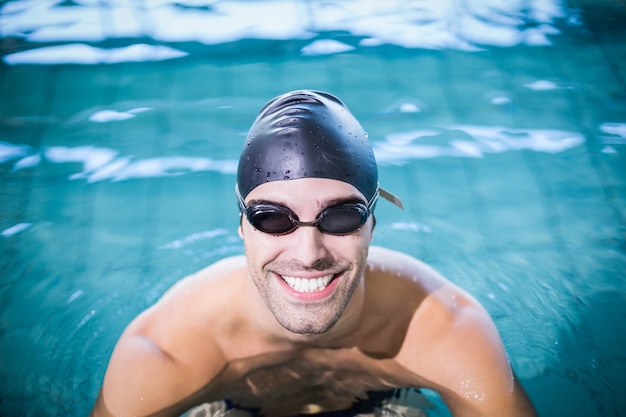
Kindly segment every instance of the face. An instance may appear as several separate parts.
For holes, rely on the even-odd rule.
[[[262,299],[282,326],[292,332],[302,334],[317,334],[326,332],[334,326],[347,308],[361,282],[372,234],[373,222],[372,216],[356,231],[341,236],[324,233],[314,226],[303,226],[290,233],[276,236],[256,230],[244,215],[241,222],[240,233],[244,241],[249,273]],[[255,188],[246,198],[246,205],[262,202],[278,204],[288,208],[296,214],[301,222],[313,222],[321,211],[341,203],[354,202],[366,203],[366,198],[352,185],[331,179],[305,178],[296,180],[268,182]]]

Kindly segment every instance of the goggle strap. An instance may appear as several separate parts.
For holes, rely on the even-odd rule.
[[[379,187],[379,192],[380,196],[398,207],[403,210],[404,209],[402,201],[398,197],[387,191],[381,187]]]
[[[401,209],[404,209],[401,199],[379,186],[378,191],[379,195],[388,201],[395,205]],[[243,199],[238,188],[238,184],[235,184],[235,191],[237,195],[242,211],[245,207],[241,207],[241,203],[245,204]]]

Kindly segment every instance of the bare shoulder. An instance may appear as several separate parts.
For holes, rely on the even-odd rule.
[[[165,295],[166,296],[170,293],[174,292],[180,287],[185,287],[196,284],[210,285],[212,283],[217,283],[225,279],[229,279],[234,275],[238,275],[245,271],[246,265],[246,260],[244,255],[224,258],[178,281]]]
[[[534,410],[526,394],[513,373],[502,340],[494,323],[487,311],[472,297],[452,284],[447,284],[428,296],[417,311],[408,332],[406,342],[398,358],[401,363],[421,376],[429,387],[438,391],[454,415],[470,416],[527,417],[535,416]]]
[[[398,277],[398,282],[408,282],[410,287],[416,287],[420,296],[411,313],[412,317],[401,349],[396,357],[397,361],[415,375],[418,384],[439,391],[454,415],[473,416],[535,416],[533,408],[511,369],[499,332],[486,309],[472,296],[451,282],[430,266],[406,254],[382,248],[372,247],[369,258],[369,267],[375,271],[381,271],[385,279]],[[397,297],[405,297],[409,290],[397,291]]]
[[[225,259],[179,281],[154,305],[142,313],[129,325],[120,338],[111,357],[99,398],[93,412],[93,416],[124,415],[176,415],[176,405],[184,405],[184,400],[200,389],[225,366],[226,361],[216,340],[218,336],[211,327],[212,317],[217,317],[224,309],[233,285],[222,285],[226,282],[238,280],[246,261],[241,256]],[[171,414],[163,410],[172,410]]]
[[[444,285],[447,281],[439,272],[427,264],[407,254],[398,251],[376,246],[371,246],[368,257],[368,267],[371,274],[383,276],[386,279],[398,279],[411,282],[416,285],[423,288],[428,293],[432,292]]]
[[[228,321],[228,313],[232,313],[232,300],[236,298],[242,281],[246,279],[245,258],[237,256],[221,260],[191,275],[180,280],[169,289],[156,304],[147,310],[129,327],[129,331],[135,331],[152,339],[162,349],[179,358],[183,357],[187,354],[195,354],[196,350],[187,342],[201,336],[206,342],[210,342],[215,331],[214,320],[218,318],[222,321]]]

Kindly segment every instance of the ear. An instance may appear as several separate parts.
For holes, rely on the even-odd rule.
[[[243,241],[243,234],[242,225],[243,217],[240,213],[240,221],[237,231],[238,229],[238,234]]]

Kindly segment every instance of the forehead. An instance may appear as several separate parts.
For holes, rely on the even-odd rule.
[[[322,206],[331,201],[351,199],[366,201],[366,199],[361,192],[352,185],[338,180],[319,178],[302,178],[298,179],[268,182],[260,185],[251,191],[245,199],[248,203],[254,200],[272,201],[292,207],[316,205]]]

